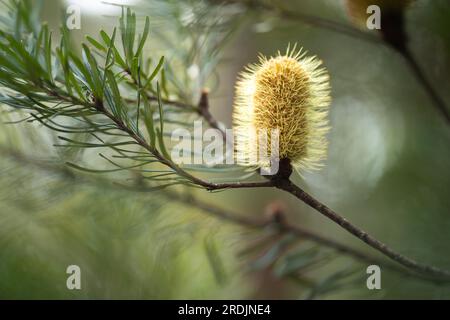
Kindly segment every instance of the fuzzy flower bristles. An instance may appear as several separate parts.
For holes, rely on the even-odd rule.
[[[331,99],[330,95],[329,76],[325,69],[321,67],[322,62],[314,56],[308,56],[301,50],[296,50],[294,45],[292,49],[288,48],[283,56],[279,51],[277,56],[267,58],[262,55],[259,56],[259,63],[247,67],[241,74],[236,86],[236,95],[233,114],[233,121],[236,140],[236,152],[238,156],[247,160],[244,164],[248,165],[265,166],[258,159],[260,140],[254,135],[248,133],[252,130],[256,132],[263,130],[267,131],[270,145],[271,130],[278,129],[279,135],[279,146],[278,151],[280,159],[289,159],[294,166],[299,169],[315,169],[319,167],[320,163],[326,156],[327,145],[326,134],[329,130],[327,116]]]

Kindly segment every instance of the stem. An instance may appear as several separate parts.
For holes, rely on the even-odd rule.
[[[377,250],[386,256],[406,267],[419,273],[432,275],[446,280],[450,280],[450,271],[440,269],[433,266],[422,264],[397,252],[353,224],[325,205],[320,202],[287,179],[284,179],[277,183],[276,187],[289,193],[296,197],[328,218],[373,248]]]
[[[392,49],[397,52],[402,56],[418,82],[426,92],[432,101],[433,105],[449,125],[450,123],[450,114],[444,101],[430,83],[417,62],[408,46],[409,38],[405,28],[405,16],[403,11],[395,11],[388,14],[385,14],[383,18],[383,27],[380,31],[384,42]]]

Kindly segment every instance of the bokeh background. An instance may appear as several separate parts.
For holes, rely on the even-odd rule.
[[[387,47],[305,23],[280,17],[276,11],[252,9],[238,3],[217,9],[208,1],[135,1],[126,2],[142,17],[149,14],[151,27],[150,40],[145,50],[157,59],[162,53],[184,80],[186,99],[196,102],[202,86],[210,87],[212,113],[230,128],[234,86],[237,75],[246,64],[256,62],[258,52],[270,55],[286,48],[288,43],[296,43],[323,60],[330,73],[333,99],[330,116],[329,157],[323,170],[294,177],[295,181],[336,211],[400,252],[423,262],[450,269],[450,131],[400,55]],[[294,279],[280,276],[269,267],[262,267],[258,255],[271,259],[264,251],[248,254],[249,248],[266,236],[216,218],[192,207],[169,200],[161,193],[135,193],[116,188],[95,178],[84,181],[64,172],[63,159],[77,158],[76,151],[52,147],[54,135],[41,126],[25,123],[0,125],[0,297],[9,299],[40,298],[72,299],[77,298],[124,299],[201,299],[280,298],[299,299],[310,297],[311,287]],[[412,51],[434,87],[449,106],[450,34],[450,3],[444,0],[424,1],[413,1],[406,13],[406,24]],[[367,290],[365,266],[345,257],[338,257],[322,264],[309,278],[320,284],[339,271],[355,268],[359,280],[342,284],[316,298],[361,299],[450,299],[450,285],[432,283],[382,270],[382,290]],[[212,193],[200,190],[194,193],[212,204],[250,216],[264,216],[266,206],[274,201],[284,202],[291,221],[377,257],[376,252],[294,198],[275,190],[240,190]],[[46,0],[41,16],[56,32],[69,3],[81,5],[81,29],[71,31],[76,49],[87,34],[96,38],[100,29],[111,31],[118,23],[121,8],[96,1],[64,1]],[[323,0],[271,1],[290,10],[349,24],[345,1]],[[82,290],[68,290],[66,268],[72,264],[80,265],[82,272]],[[197,13],[206,21],[225,21],[220,31],[185,22],[198,18]],[[14,121],[17,116],[2,108],[2,122]],[[97,154],[89,154],[91,163],[100,163]],[[211,51],[215,45],[220,53],[212,58]],[[193,40],[198,50],[192,53]]]

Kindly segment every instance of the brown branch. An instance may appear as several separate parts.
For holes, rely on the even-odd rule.
[[[221,183],[213,183],[194,176],[182,169],[169,159],[168,159],[163,155],[154,147],[148,144],[144,139],[129,128],[120,120],[103,108],[101,108],[100,111],[113,121],[117,125],[119,129],[128,134],[140,146],[148,151],[163,164],[172,169],[182,177],[184,177],[192,183],[203,187],[210,191],[214,190],[227,189],[247,188],[268,187],[272,187],[273,185],[272,181],[250,182],[243,182]]]
[[[411,269],[421,274],[426,274],[435,276],[446,280],[450,280],[450,272],[433,266],[422,264],[395,251],[363,230],[354,225],[331,209],[317,200],[300,188],[292,183],[290,180],[280,187],[279,188],[288,192],[304,202],[325,216],[330,219],[355,236],[373,248],[377,250],[386,256],[406,267]]]
[[[383,16],[383,26],[380,32],[385,43],[392,49],[400,54],[403,58],[416,79],[428,95],[432,102],[435,108],[445,120],[450,125],[450,111],[447,109],[445,101],[440,97],[427,78],[408,46],[409,38],[405,28],[405,21],[404,11],[394,11],[392,12],[386,12]]]
[[[450,280],[450,272],[433,266],[422,264],[395,251],[366,232],[353,224],[343,217],[319,201],[289,180],[287,172],[293,171],[289,162],[280,161],[280,169],[282,165],[284,167],[281,171],[283,175],[281,176],[272,178],[277,188],[286,191],[299,199],[317,211],[336,223],[344,229],[384,255],[404,266],[419,273],[438,277],[446,280]]]

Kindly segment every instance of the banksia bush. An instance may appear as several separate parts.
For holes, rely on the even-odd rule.
[[[243,164],[261,166],[267,165],[259,156],[261,142],[258,138],[258,134],[263,131],[267,132],[267,151],[270,156],[271,136],[272,131],[278,128],[279,138],[279,159],[289,159],[292,164],[299,169],[315,169],[326,156],[327,145],[326,134],[329,130],[327,117],[330,101],[329,75],[325,69],[321,67],[322,61],[313,56],[306,56],[305,51],[287,48],[286,54],[268,58],[261,55],[257,64],[249,65],[241,74],[236,86],[236,93],[233,116],[237,156]]]

